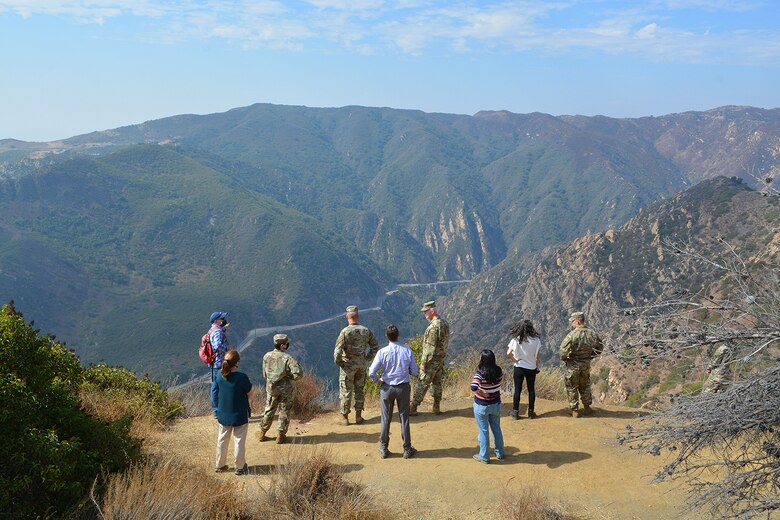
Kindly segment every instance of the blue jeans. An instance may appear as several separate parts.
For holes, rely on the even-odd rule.
[[[479,454],[480,458],[485,461],[489,460],[489,442],[488,427],[492,431],[495,453],[496,457],[504,457],[504,446],[503,437],[500,426],[501,407],[501,403],[497,403],[489,405],[482,405],[475,402],[473,406],[474,414],[479,431],[478,440],[480,449]]]

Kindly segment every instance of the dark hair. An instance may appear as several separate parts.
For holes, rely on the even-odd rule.
[[[489,349],[484,349],[481,353],[479,364],[477,370],[482,372],[485,382],[491,384],[496,383],[502,376],[502,368],[496,364],[495,355],[493,351]]]
[[[400,334],[398,329],[395,324],[391,324],[386,327],[386,335],[387,339],[393,342],[397,341],[399,337]]]
[[[221,375],[225,378],[227,378],[231,372],[232,368],[236,366],[240,360],[240,356],[237,350],[229,350],[225,355],[220,370]]]
[[[516,338],[519,343],[523,343],[527,338],[532,337],[539,338],[539,333],[535,329],[531,321],[526,319],[517,322],[510,330],[510,335],[514,338]]]

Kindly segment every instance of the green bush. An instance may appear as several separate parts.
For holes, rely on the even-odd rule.
[[[140,414],[149,415],[162,422],[181,416],[184,410],[183,405],[163,391],[158,383],[153,382],[148,376],[139,379],[127,369],[97,364],[84,369],[81,387],[82,392],[98,392],[116,402],[121,404],[124,409],[122,415],[135,417]]]
[[[84,370],[75,354],[49,337],[42,336],[15,311],[12,305],[5,305],[0,312],[0,427],[4,440],[0,445],[0,510],[13,518],[64,516],[84,497],[95,478],[102,471],[111,472],[123,469],[140,455],[140,443],[128,435],[131,421],[125,418],[110,422],[96,420],[81,409],[77,394]]]

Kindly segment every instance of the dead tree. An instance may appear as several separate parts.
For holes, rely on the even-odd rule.
[[[678,287],[661,302],[624,310],[625,320],[631,324],[625,339],[615,353],[625,362],[645,365],[655,362],[672,363],[705,357],[708,350],[726,344],[732,353],[728,361],[730,377],[724,389],[716,392],[698,392],[677,396],[668,409],[636,420],[619,438],[620,442],[638,451],[667,457],[668,461],[655,477],[658,481],[683,479],[691,485],[690,509],[710,508],[715,516],[751,518],[780,510],[780,268],[774,255],[746,260],[724,240],[718,239],[718,251],[705,253],[686,245],[669,243],[664,246],[709,282],[694,290]]]

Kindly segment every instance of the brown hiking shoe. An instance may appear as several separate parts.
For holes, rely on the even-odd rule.
[[[575,410],[571,410],[571,416],[574,418],[579,418],[580,416],[580,414],[578,410],[574,409]]]
[[[417,411],[418,405],[413,403],[410,406],[409,416],[417,416],[418,414],[418,409]]]
[[[285,442],[286,438],[286,434],[281,432],[279,432],[276,438],[276,444],[282,444]]]
[[[270,440],[270,439],[267,435],[266,437],[267,430],[261,430],[260,433],[258,441],[263,442]]]
[[[360,411],[356,411],[355,424],[361,424],[365,421],[364,420],[362,416],[362,412]]]
[[[348,414],[341,414],[342,420],[341,419],[341,424],[347,426],[351,423],[349,423],[349,418]]]
[[[440,402],[436,401],[434,401],[433,405],[432,410],[435,415],[441,415],[442,413],[441,409],[440,408]]]
[[[584,405],[583,411],[583,415],[590,415],[593,411],[590,405]]]

